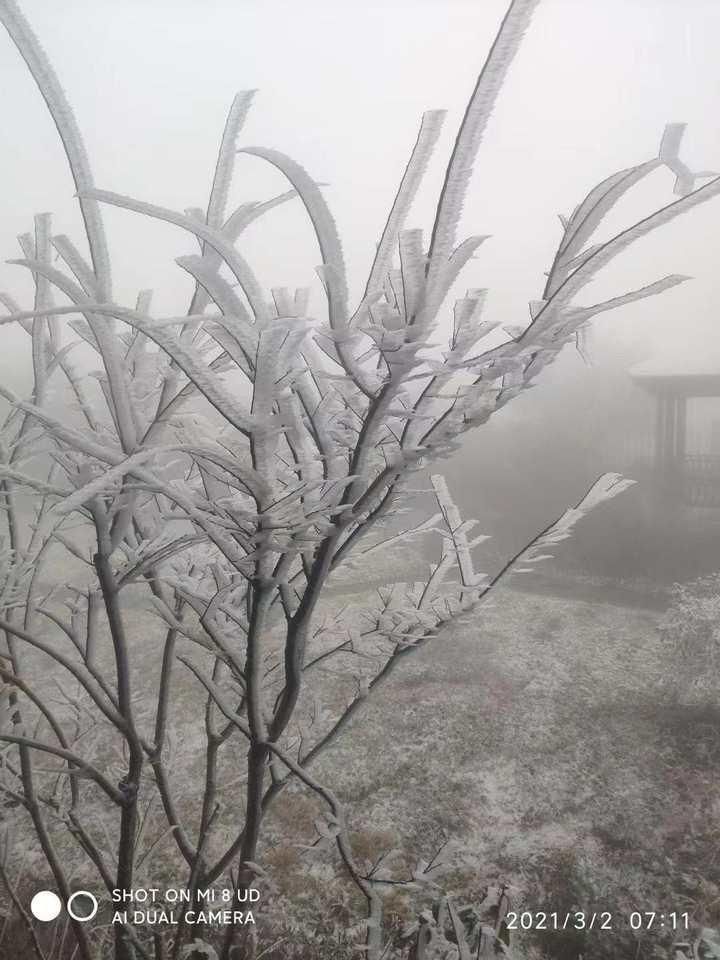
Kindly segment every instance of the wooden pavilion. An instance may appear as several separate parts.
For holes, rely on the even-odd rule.
[[[635,383],[654,397],[656,410],[653,455],[655,473],[662,498],[665,502],[695,507],[720,508],[720,342],[711,348],[693,341],[693,354],[688,357],[679,356],[677,349],[667,358],[660,356],[632,368],[631,375]],[[718,398],[717,410],[706,409],[702,430],[703,440],[689,449],[688,432],[698,414],[698,401],[704,398]]]

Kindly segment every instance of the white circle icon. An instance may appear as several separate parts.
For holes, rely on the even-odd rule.
[[[73,919],[79,922],[87,922],[94,918],[98,910],[98,902],[95,896],[90,892],[83,890],[78,890],[73,893],[68,900],[66,906],[69,916]],[[85,914],[79,914],[73,911],[73,904],[76,899],[81,897],[90,900],[92,905],[90,912]]]
[[[47,922],[54,920],[60,914],[62,907],[62,902],[58,896],[53,892],[48,890],[43,890],[35,894],[32,899],[30,905],[30,910],[33,916],[40,921]]]

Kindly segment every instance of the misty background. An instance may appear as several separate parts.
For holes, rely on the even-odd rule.
[[[719,376],[720,198],[700,205],[631,246],[589,284],[578,305],[601,302],[675,273],[694,278],[660,295],[602,315],[519,397],[470,434],[450,460],[427,467],[443,474],[462,513],[492,538],[474,554],[475,570],[490,574],[584,494],[599,474],[621,470],[639,483],[593,512],[531,577],[515,567],[484,606],[453,622],[384,684],[317,764],[318,782],[331,786],[352,825],[352,849],[372,878],[386,851],[412,865],[430,864],[448,841],[455,847],[447,890],[467,904],[487,905],[485,881],[508,877],[522,904],[553,910],[690,909],[720,951],[720,906],[717,665],[720,646],[720,398],[689,399],[687,445],[682,452],[668,402],[664,435],[675,481],[683,452],[717,471],[701,478],[715,505],[662,500],[659,470],[654,469],[655,401],[632,377],[643,365],[681,374],[700,367]],[[446,125],[406,227],[430,228],[454,136],[508,0],[389,0],[366,3],[251,0],[19,0],[73,105],[98,187],[178,210],[206,205],[228,108],[238,90],[258,91],[239,143],[280,149],[301,164],[322,186],[344,243],[351,293],[356,305],[425,109],[446,108]],[[687,122],[680,155],[693,171],[719,171],[720,5],[716,0],[541,0],[505,83],[479,152],[457,237],[488,235],[441,310],[438,351],[452,324],[452,302],[468,288],[489,288],[485,319],[522,327],[541,292],[567,216],[603,178],[656,156],[665,124]],[[155,786],[164,760],[181,815],[153,801],[156,790],[148,774],[134,883],[176,884],[186,871],[166,827],[199,823],[196,864],[206,857],[204,820],[216,795],[224,806],[212,844],[231,842],[247,793],[241,751],[227,749],[213,772],[210,714],[192,671],[173,670],[172,687],[157,683],[174,658],[176,626],[150,614],[146,589],[125,585],[118,569],[135,715],[150,729],[168,689],[167,738],[153,752]],[[318,805],[305,791],[289,789],[279,800],[261,851],[272,877],[259,953],[271,960],[329,960],[356,955],[357,930],[344,879],[316,843]],[[54,234],[68,234],[85,252],[81,219],[62,147],[45,105],[14,45],[0,33],[2,236],[0,240],[0,288],[30,309],[34,290],[28,269],[5,262],[21,256],[16,236],[33,229],[33,214],[52,210]],[[396,549],[384,546],[324,586],[308,668],[325,659],[326,633],[348,635],[351,647],[309,675],[286,740],[304,761],[315,752],[308,744],[369,691],[375,652],[357,666],[355,642],[379,584],[428,576],[424,542]],[[103,205],[114,272],[113,301],[132,307],[140,290],[152,289],[155,318],[185,314],[194,286],[174,258],[197,251],[197,240],[179,228]],[[321,258],[309,219],[297,198],[252,224],[238,244],[265,288],[312,286],[310,314],[325,319],[324,294],[314,271]],[[626,930],[595,938],[575,929],[529,933],[530,957],[661,960],[678,930]],[[37,582],[44,616],[100,571],[77,556],[86,547],[96,550],[95,528],[79,523],[70,551],[59,537]],[[0,796],[0,868],[11,838],[21,904],[48,872],[19,799]],[[603,240],[675,199],[672,172],[661,167],[619,203],[593,240]],[[60,713],[81,752],[117,783],[118,737],[92,709],[82,733],[70,697]],[[32,388],[31,340],[17,325],[0,325],[0,381],[27,397]],[[288,182],[256,157],[239,156],[228,207],[284,193]],[[89,594],[83,662],[103,677],[120,678],[120,640],[92,627]],[[41,650],[27,654],[27,674],[53,705],[64,674]],[[261,638],[267,698],[279,683],[283,630],[270,622]],[[73,881],[94,890],[78,851],[62,817],[48,817]],[[436,892],[420,889],[402,902],[393,887],[386,901],[386,923],[401,929]],[[0,953],[27,940],[21,914],[7,911],[0,874]],[[98,398],[97,357],[83,344],[70,354]],[[58,376],[46,404],[59,418],[76,416]],[[104,830],[112,864],[116,849],[97,801],[86,809]],[[123,798],[140,796],[129,772],[116,787]],[[59,769],[36,767],[58,796]],[[410,503],[416,521],[438,506],[427,500]],[[186,569],[201,584],[205,552]],[[4,762],[0,788],[21,778]],[[196,430],[214,436],[213,413]],[[53,958],[75,948],[63,935]],[[18,513],[33,520],[25,490]],[[167,575],[184,587],[185,566]],[[196,656],[196,636],[179,631]],[[75,625],[81,601],[68,605]]]
[[[326,3],[75,0],[68,4],[28,0],[22,4],[67,92],[85,139],[97,186],[177,209],[206,204],[226,112],[237,89],[258,89],[240,144],[269,146],[290,154],[322,184],[344,241],[352,298],[357,302],[424,109],[447,108],[443,134],[408,225],[431,229],[433,206],[462,113],[505,7],[504,0]],[[561,230],[557,214],[569,214],[591,186],[615,171],[655,156],[666,122],[688,123],[680,156],[694,170],[720,170],[720,131],[716,119],[720,72],[715,40],[720,23],[720,6],[709,0],[542,0],[500,97],[477,161],[459,235],[489,234],[452,297],[471,285],[490,288],[486,316],[510,325],[527,323],[527,302],[539,296]],[[596,318],[582,354],[571,348],[528,391],[464,441],[464,449],[442,468],[462,508],[492,534],[490,557],[505,556],[580,496],[598,473],[625,467],[653,434],[653,406],[627,374],[633,365],[661,356],[683,369],[697,356],[720,358],[716,312],[720,291],[716,254],[720,232],[720,202],[714,199],[635,244],[593,282],[583,302],[595,302],[677,272],[694,278],[664,294]],[[0,36],[0,87],[5,90],[0,161],[4,216],[0,260],[19,256],[15,236],[32,228],[32,214],[52,210],[55,230],[81,242],[81,223],[61,145],[37,90],[7,35]],[[153,288],[156,316],[184,313],[193,287],[173,258],[194,251],[195,240],[181,230],[105,206],[115,274],[115,302],[133,306],[138,289]],[[673,541],[681,561],[664,572],[671,578],[693,573],[694,542],[683,546],[673,530],[660,532],[646,516],[643,484],[590,520],[570,549],[571,562],[607,575],[622,561],[624,575],[636,576]],[[249,228],[240,245],[266,287],[313,285],[315,310],[322,316],[322,294],[314,270],[320,256],[301,204],[294,200]],[[672,199],[673,174],[662,168],[630,194],[607,221],[613,232]],[[268,197],[287,189],[284,180],[253,157],[240,157],[230,204]],[[16,389],[30,388],[30,346],[22,330],[3,326],[0,376]],[[22,268],[1,263],[0,286],[29,306],[32,280]]]

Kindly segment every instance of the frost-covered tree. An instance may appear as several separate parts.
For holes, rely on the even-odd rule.
[[[456,237],[466,191],[489,116],[538,0],[511,1],[467,106],[447,165],[429,237],[405,223],[444,121],[444,111],[427,111],[379,241],[360,303],[350,306],[340,237],[319,185],[296,161],[271,148],[242,148],[278,169],[290,184],[280,196],[227,209],[238,138],[253,95],[238,93],[228,113],[207,209],[179,212],[96,188],[73,112],[46,57],[13,0],[0,0],[0,16],[42,93],[63,143],[86,226],[87,254],[39,214],[17,261],[34,279],[35,301],[25,309],[4,294],[2,324],[20,324],[29,336],[34,377],[32,395],[23,398],[0,385],[7,411],[0,433],[0,480],[5,528],[0,555],[2,722],[2,786],[8,805],[26,818],[62,897],[74,888],[68,850],[75,844],[86,873],[110,891],[141,885],[158,844],[172,846],[191,892],[231,878],[239,895],[262,879],[262,836],[269,812],[288,786],[303,785],[328,808],[317,834],[333,846],[367,904],[365,956],[377,960],[383,954],[382,899],[390,877],[381,863],[365,872],[354,857],[341,802],[313,773],[313,763],[359,713],[381,683],[411,654],[472,613],[503,575],[533,569],[593,506],[620,493],[631,481],[609,473],[494,574],[477,570],[475,521],[462,519],[441,475],[430,477],[437,513],[407,528],[401,516],[426,474],[422,471],[529,386],[597,314],[664,291],[686,279],[673,275],[600,303],[579,306],[575,300],[598,271],[640,237],[720,192],[720,177],[698,185],[677,157],[683,125],[667,126],[657,157],[622,170],[599,182],[562,222],[562,235],[542,293],[530,302],[529,317],[499,332],[483,316],[485,290],[473,288],[452,302],[452,333],[445,349],[438,347],[439,323],[457,279],[485,237]],[[196,284],[183,316],[153,317],[150,291],[141,291],[133,308],[114,302],[102,210],[108,204],[172,224],[197,238],[199,251],[176,261]],[[262,289],[240,247],[245,228],[279,203],[302,202],[316,234],[327,316],[309,316],[309,290]],[[419,537],[436,538],[439,554],[423,581],[388,583],[351,617],[323,602],[335,571]],[[77,954],[82,960],[180,957],[190,931],[183,922],[167,936],[118,921],[111,946],[105,928],[72,922]],[[676,172],[675,200],[603,242],[592,242],[596,229],[627,191],[662,164]],[[189,681],[203,701],[196,725],[203,744],[203,781],[188,803],[187,774],[172,746],[173,699]],[[146,589],[165,631],[157,676],[146,677],[147,646],[132,624],[126,597]],[[101,368],[93,381],[78,371],[70,353],[78,342],[90,346]],[[347,690],[342,707],[321,707],[305,690]],[[61,550],[82,563],[85,575],[55,576]],[[49,402],[50,388],[65,378],[65,410]],[[219,952],[230,960],[239,931],[230,925]],[[3,866],[4,877],[20,917],[30,921]],[[29,524],[20,510],[29,493],[33,508]],[[40,585],[50,572],[56,582],[44,595]]]

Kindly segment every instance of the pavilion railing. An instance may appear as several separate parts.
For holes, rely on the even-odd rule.
[[[720,508],[720,454],[691,454],[685,456],[682,467],[682,502],[691,506],[711,508]]]

